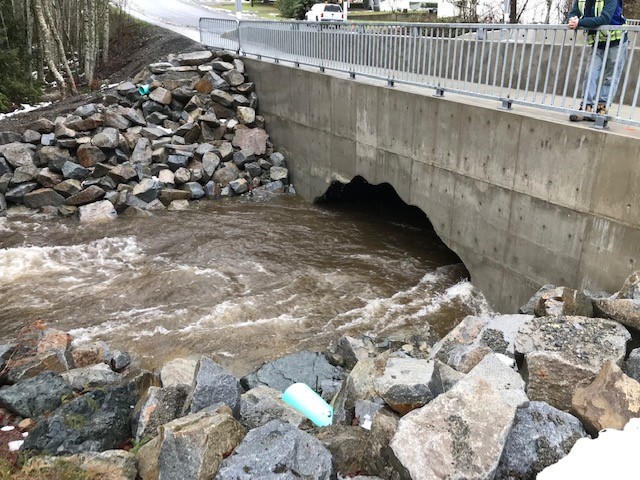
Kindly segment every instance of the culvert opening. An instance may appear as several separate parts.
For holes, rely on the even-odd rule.
[[[335,213],[340,211],[354,219],[352,228],[361,229],[371,255],[375,257],[380,251],[379,245],[395,244],[399,248],[395,255],[404,256],[406,268],[423,269],[422,274],[414,288],[398,292],[396,302],[403,305],[401,315],[411,319],[400,332],[393,333],[407,338],[407,328],[415,330],[416,338],[424,333],[423,327],[429,330],[430,341],[434,341],[444,336],[467,315],[483,313],[489,309],[482,295],[473,288],[468,271],[457,254],[447,247],[438,236],[426,214],[418,207],[406,204],[389,183],[374,185],[357,175],[349,184],[334,182],[321,197],[316,200],[317,204]],[[393,323],[393,312],[383,311],[383,315]],[[386,258],[378,258],[379,262],[384,262]],[[415,303],[415,309],[410,308]]]

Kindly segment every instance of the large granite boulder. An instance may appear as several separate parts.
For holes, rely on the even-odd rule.
[[[185,402],[185,411],[191,413],[195,413],[207,407],[215,404],[221,402],[229,406],[233,412],[235,416],[239,416],[240,410],[240,402],[241,388],[237,379],[223,367],[203,355],[200,359],[195,371],[195,377],[192,385],[192,389],[188,397]]]
[[[231,453],[245,436],[245,429],[233,417],[229,408],[223,405],[218,405],[190,415],[176,419],[160,427],[156,438],[141,448],[137,456],[139,475],[142,480],[208,480],[213,478],[223,459]]]
[[[245,389],[249,390],[259,385],[265,385],[283,392],[291,385],[295,383],[304,383],[313,388],[318,388],[319,392],[326,400],[330,400],[337,391],[345,375],[343,370],[330,364],[322,353],[303,351],[282,357],[265,364],[256,371],[242,378],[241,383]]]
[[[158,427],[167,423],[181,416],[185,401],[188,394],[188,387],[185,385],[178,385],[162,388],[153,386],[149,387],[146,394],[138,403],[134,411],[132,422],[132,434],[137,442],[146,437],[152,437],[156,435]]]
[[[215,479],[220,480],[233,480],[261,478],[303,478],[311,480],[330,480],[334,474],[331,454],[319,440],[289,424],[278,420],[273,420],[265,425],[250,431],[233,453],[223,461]]]
[[[380,375],[375,378],[374,387],[378,395],[394,410],[402,414],[423,406],[435,397],[429,386],[431,381],[434,369],[433,361],[410,358],[403,358],[389,357]]]
[[[514,422],[503,450],[499,465],[495,476],[496,480],[516,479],[521,480],[535,480],[537,474],[546,467],[555,463],[568,454],[576,441],[587,435],[580,421],[572,415],[561,411],[543,402],[531,402],[518,408]]]
[[[525,324],[518,334],[515,345],[517,353],[523,357],[523,367],[527,380],[527,393],[530,399],[544,401],[561,410],[567,411],[571,410],[571,399],[580,381],[592,379],[600,370],[603,364],[609,359],[621,365],[626,352],[626,345],[631,336],[623,326],[610,320],[572,316],[560,316],[558,317],[541,317]]]
[[[80,222],[87,223],[99,223],[113,220],[117,217],[117,213],[112,203],[106,199],[101,201],[82,206],[79,208],[80,216]]]
[[[89,451],[97,452],[120,447],[130,438],[130,422],[133,410],[138,400],[138,387],[134,381],[125,384],[109,388],[93,390],[73,400],[59,408],[51,415],[39,421],[34,429],[25,440],[22,449],[59,455],[79,453]]]
[[[516,371],[506,372],[509,368],[493,355],[489,355],[473,370],[450,390],[442,394],[422,408],[412,411],[401,419],[390,446],[398,460],[409,473],[413,480],[450,478],[493,478],[518,407],[527,400],[522,392],[524,384],[518,381]]]
[[[493,352],[502,354],[514,358],[514,345],[517,334],[521,327],[533,319],[533,315],[506,315],[487,314],[479,316],[467,316],[448,334],[433,346],[429,358],[437,359],[451,366],[460,347],[477,346],[484,346],[490,348]]]
[[[54,411],[60,406],[65,396],[71,396],[73,390],[64,380],[60,375],[49,371],[47,371],[33,377],[26,379],[17,384],[0,388],[0,404],[11,411],[25,418],[32,418],[36,420],[46,414]]]
[[[162,386],[165,387],[181,384],[192,386],[194,380],[196,370],[200,357],[192,356],[191,357],[179,358],[169,361],[163,365],[160,371],[160,375]]]
[[[241,395],[240,422],[249,429],[253,429],[264,425],[270,421],[275,419],[284,421],[298,427],[305,421],[306,417],[297,410],[282,401],[280,392],[269,387],[260,385]]]
[[[612,360],[605,362],[597,376],[590,384],[576,388],[572,401],[573,412],[581,419],[589,433],[595,435],[604,428],[622,429],[631,418],[640,417],[640,383],[624,374],[620,368]]]

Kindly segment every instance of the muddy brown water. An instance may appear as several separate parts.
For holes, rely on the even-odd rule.
[[[53,327],[72,332],[78,344],[103,339],[113,347],[130,351],[145,368],[155,368],[174,357],[205,353],[238,375],[246,374],[265,361],[302,349],[322,350],[342,335],[368,334],[378,338],[412,333],[435,340],[469,314],[486,311],[490,308],[468,280],[463,280],[456,258],[425,224],[406,223],[399,217],[383,217],[369,210],[315,205],[293,194],[264,201],[246,198],[199,202],[188,212],[160,212],[146,218],[123,218],[106,224],[84,225],[75,220],[32,217],[0,218],[0,338],[13,338],[20,327],[34,319],[46,320]]]

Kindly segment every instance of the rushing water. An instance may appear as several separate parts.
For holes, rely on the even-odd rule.
[[[241,376],[267,360],[301,349],[325,349],[330,341],[346,334],[366,333],[382,338],[400,330],[433,339],[439,337],[468,314],[488,310],[485,301],[461,275],[462,267],[446,267],[459,261],[431,231],[426,220],[419,225],[404,222],[401,217],[383,218],[370,211],[314,205],[297,196],[283,196],[267,201],[244,198],[196,204],[191,211],[154,213],[152,217],[126,218],[100,225],[83,225],[76,220],[29,217],[0,218],[0,338],[14,337],[18,329],[30,320],[43,319],[53,327],[71,332],[81,342],[104,340],[114,347],[129,350],[148,368],[156,367],[173,357],[205,353]]]

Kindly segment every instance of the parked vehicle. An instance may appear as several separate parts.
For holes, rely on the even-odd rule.
[[[345,21],[344,14],[340,5],[327,3],[315,3],[305,15],[305,21],[328,22],[341,22]]]

